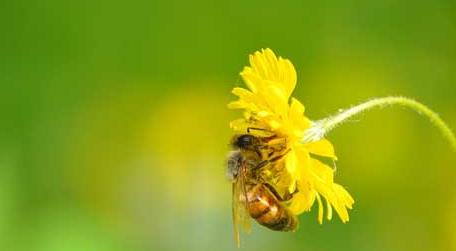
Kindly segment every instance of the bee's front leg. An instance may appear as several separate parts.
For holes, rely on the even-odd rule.
[[[283,154],[270,158],[269,161],[269,162],[273,163],[271,162],[275,162],[281,159],[287,155],[290,151],[290,149],[287,149]]]
[[[269,164],[273,163],[281,159],[286,156],[286,155],[290,150],[289,148],[286,152],[280,155],[262,161],[253,168],[253,170],[257,170],[264,167]]]

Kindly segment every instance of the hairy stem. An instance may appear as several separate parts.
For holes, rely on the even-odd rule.
[[[456,151],[456,138],[454,134],[445,122],[441,119],[439,115],[424,105],[412,99],[404,97],[383,97],[379,98],[375,98],[368,101],[352,107],[327,118],[314,122],[311,128],[304,134],[303,142],[309,142],[319,140],[332,130],[352,117],[375,107],[382,107],[390,105],[399,105],[407,107],[429,118],[431,123],[435,125],[440,130],[442,134],[449,142],[453,150]]]

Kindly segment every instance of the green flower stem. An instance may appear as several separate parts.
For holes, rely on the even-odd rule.
[[[433,123],[441,132],[444,137],[448,140],[452,148],[456,153],[456,138],[454,134],[445,122],[441,119],[439,115],[424,105],[412,99],[404,97],[382,97],[380,98],[375,98],[368,101],[352,107],[327,118],[314,122],[310,129],[304,134],[303,142],[310,142],[318,140],[322,138],[332,130],[352,117],[375,107],[384,107],[390,105],[401,105],[410,108],[423,115],[429,118],[431,123]]]

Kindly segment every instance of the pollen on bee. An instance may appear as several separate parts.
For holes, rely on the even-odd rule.
[[[278,210],[277,206],[273,205],[271,205],[270,208],[270,212],[273,214],[275,214]]]

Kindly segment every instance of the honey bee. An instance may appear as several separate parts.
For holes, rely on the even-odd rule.
[[[249,134],[235,135],[232,140],[232,144],[233,150],[229,153],[227,167],[227,176],[232,182],[232,211],[234,235],[237,246],[240,247],[240,242],[239,227],[242,226],[248,233],[250,230],[250,218],[254,219],[260,224],[270,229],[278,231],[295,231],[298,225],[298,220],[295,215],[288,211],[282,202],[290,199],[290,194],[281,197],[274,188],[260,177],[260,170],[267,165],[273,165],[287,153],[284,144],[280,144],[276,147],[266,144],[275,138],[273,137],[256,137]],[[283,153],[278,155],[273,155],[277,153]]]

